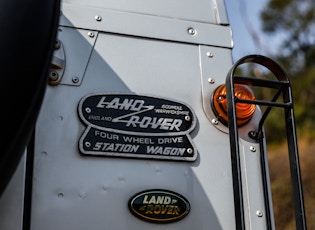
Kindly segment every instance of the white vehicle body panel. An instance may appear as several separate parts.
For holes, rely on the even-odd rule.
[[[63,2],[58,37],[62,45],[61,55],[57,50],[55,56],[62,64],[56,71],[62,76],[57,84],[48,86],[36,127],[35,134],[30,217],[30,229],[34,230],[133,229],[215,229],[229,230],[236,229],[235,222],[230,146],[227,127],[220,123],[212,122],[215,118],[211,106],[211,96],[216,87],[224,83],[227,74],[232,65],[231,50],[233,46],[231,31],[225,10],[224,1],[201,0],[197,2],[192,0],[178,1],[148,1],[136,0],[130,1],[68,0]],[[191,161],[167,159],[162,152],[157,160],[149,156],[142,158],[118,156],[114,150],[111,156],[82,154],[79,147],[79,141],[86,128],[79,115],[78,107],[81,99],[92,94],[102,94],[135,95],[153,97],[181,102],[189,107],[195,115],[195,127],[188,134],[197,151],[196,158]],[[182,219],[173,223],[162,224],[152,223],[135,217],[128,208],[128,202],[137,193],[152,189],[158,189],[174,191],[187,199],[190,204],[189,213]],[[246,226],[250,229],[265,229],[264,206],[261,183],[260,154],[258,145],[244,136],[240,143],[242,147],[243,182]],[[13,215],[0,206],[0,230],[22,229],[23,183],[25,175],[21,173],[18,182],[14,182],[17,190],[12,192],[10,187],[0,201],[1,205],[13,199],[19,202]],[[255,119],[243,128],[244,133],[258,125]],[[22,161],[19,172],[23,172],[25,165]],[[112,138],[106,135],[104,142]],[[258,111],[254,117],[261,116]],[[250,151],[255,146],[256,152]],[[178,143],[173,143],[176,149]],[[11,225],[14,221],[16,226]]]

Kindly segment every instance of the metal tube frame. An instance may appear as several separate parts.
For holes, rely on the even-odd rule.
[[[284,109],[285,115],[286,134],[287,138],[292,190],[296,227],[297,230],[306,230],[306,219],[305,215],[303,193],[297,142],[295,122],[291,84],[285,71],[275,62],[271,59],[260,55],[249,55],[242,58],[235,63],[229,72],[226,79],[228,111],[228,121],[230,141],[233,181],[235,212],[236,229],[241,230],[245,230],[244,206],[243,202],[242,181],[241,175],[240,156],[239,142],[236,112],[236,103],[243,103],[267,106],[259,123],[258,131],[252,132],[250,136],[258,141],[260,145],[261,159],[262,177],[264,193],[264,199],[266,211],[266,217],[267,229],[272,229],[270,200],[268,188],[267,167],[265,155],[265,138],[263,129],[263,125],[269,113],[273,107],[279,107]],[[276,89],[277,91],[271,101],[251,100],[245,100],[237,98],[234,93],[234,84],[236,83]],[[246,63],[253,63],[261,65],[265,67],[273,73],[277,80],[273,80],[261,79],[249,77],[235,76],[235,72],[238,67]],[[283,103],[276,102],[282,93],[283,99]]]

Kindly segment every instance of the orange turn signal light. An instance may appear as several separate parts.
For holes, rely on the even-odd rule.
[[[228,121],[227,110],[226,87],[225,84],[221,84],[215,91],[213,95],[212,102],[213,109],[215,113],[218,118],[223,124],[227,125]],[[253,115],[255,111],[256,107],[256,105],[252,104],[242,103],[238,102],[237,104],[236,102],[236,108],[237,126],[241,126],[249,122]],[[234,84],[234,91],[235,97],[240,98],[238,99],[254,100],[255,96],[251,90],[247,85],[238,84]]]

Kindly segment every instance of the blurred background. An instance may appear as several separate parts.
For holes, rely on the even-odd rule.
[[[297,135],[301,169],[307,225],[308,229],[315,229],[315,105],[315,0],[226,0],[226,5],[233,34],[234,47],[232,53],[234,62],[247,54],[260,54],[271,58],[280,64],[288,74],[292,83],[297,130]],[[265,124],[270,173],[276,226],[277,230],[294,230],[295,226],[287,148],[283,111],[275,109],[268,117]],[[254,69],[241,72],[257,75],[262,73]],[[268,92],[264,92],[264,97],[268,97]]]

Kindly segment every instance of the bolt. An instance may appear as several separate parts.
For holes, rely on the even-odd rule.
[[[59,77],[59,76],[58,72],[54,70],[50,70],[49,75],[49,80],[52,81],[57,81]]]

